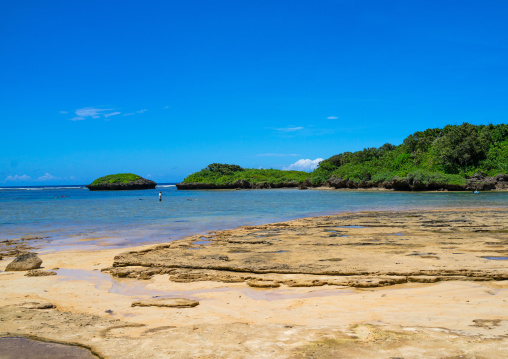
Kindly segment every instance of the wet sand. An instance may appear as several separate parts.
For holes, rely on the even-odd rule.
[[[45,270],[56,268],[57,275],[45,277],[26,277],[24,272],[0,272],[0,336],[23,336],[86,346],[101,358],[404,358],[504,358],[508,347],[508,282],[505,277],[508,270],[508,261],[481,258],[507,256],[508,209],[479,209],[442,211],[358,213],[305,219],[272,225],[240,228],[187,239],[162,246],[92,251],[69,251],[40,255]],[[133,301],[183,297],[200,302],[194,308],[132,307]],[[2,271],[11,259],[3,259],[0,263]],[[279,286],[272,288],[259,288],[258,283]],[[371,246],[359,243],[382,243]],[[110,277],[109,272],[123,277]]]

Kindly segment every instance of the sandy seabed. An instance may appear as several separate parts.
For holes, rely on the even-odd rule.
[[[40,255],[45,270],[54,270],[58,275],[29,277],[25,272],[0,272],[0,336],[32,338],[81,345],[102,358],[459,358],[507,358],[508,347],[508,261],[503,260],[508,254],[508,208],[395,212],[364,212],[302,219],[288,222],[216,232],[162,245],[108,250],[54,252]],[[184,298],[200,302],[196,307],[157,307],[159,299]],[[136,301],[154,301],[154,306],[131,306]],[[12,258],[0,261],[3,270]],[[0,359],[9,357],[0,351]]]

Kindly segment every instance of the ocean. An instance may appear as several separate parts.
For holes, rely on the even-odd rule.
[[[156,243],[163,243],[195,234],[205,234],[211,231],[232,228],[242,225],[256,225],[305,217],[365,210],[402,210],[461,207],[506,207],[508,203],[508,192],[484,192],[477,194],[462,192],[409,192],[334,190],[318,189],[305,190],[291,189],[253,190],[212,190],[178,191],[173,184],[161,184],[154,190],[118,191],[89,191],[85,186],[46,186],[0,187],[0,241],[32,235],[46,237],[44,241],[37,241],[41,252],[69,249],[93,249],[119,247]],[[158,192],[162,192],[162,202],[158,200]]]

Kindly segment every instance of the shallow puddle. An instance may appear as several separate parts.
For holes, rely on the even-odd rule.
[[[80,280],[89,282],[94,284],[96,289],[106,290],[110,293],[112,293],[129,296],[140,296],[147,295],[149,296],[164,295],[167,293],[159,290],[150,290],[146,288],[146,283],[136,279],[128,278],[116,279],[108,274],[97,271],[89,271],[78,269],[60,269],[56,271],[60,280]]]
[[[345,226],[341,226],[337,228],[366,228],[365,226],[349,225]]]
[[[508,260],[508,257],[504,256],[483,256],[482,258],[490,260]]]
[[[94,359],[98,358],[87,349],[75,346],[33,340],[21,337],[8,337],[4,338],[0,338],[0,346],[1,350],[0,357],[3,359],[17,359],[26,358],[49,359],[67,359],[71,358],[76,359]]]
[[[197,241],[193,242],[194,245],[198,244],[202,244],[207,245],[211,243],[211,241],[209,240],[199,240],[201,241]]]
[[[348,288],[309,291],[311,292],[301,293],[296,290],[282,288],[270,289],[234,288],[225,287],[204,289],[188,290],[172,290],[166,291],[146,288],[149,283],[135,279],[126,278],[116,279],[105,273],[97,271],[90,271],[75,269],[60,269],[56,271],[60,280],[81,280],[90,282],[95,284],[95,288],[105,290],[111,293],[134,297],[150,296],[153,298],[174,298],[183,297],[196,300],[200,300],[199,295],[203,293],[226,292],[232,291],[241,293],[254,300],[265,300],[269,301],[299,298],[304,298],[321,297],[343,295],[354,293],[354,291]]]

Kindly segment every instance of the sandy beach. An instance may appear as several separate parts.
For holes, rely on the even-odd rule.
[[[0,336],[32,338],[84,346],[101,358],[468,358],[504,358],[508,347],[508,262],[504,260],[508,253],[508,210],[487,208],[399,212],[366,212],[307,218],[288,222],[246,227],[195,236],[163,245],[88,251],[62,251],[40,255],[43,271],[53,270],[57,276],[25,276],[26,272],[0,272]],[[165,307],[162,299],[185,298],[200,304],[192,307]],[[0,263],[2,271],[13,258],[4,258]],[[131,306],[139,300],[150,306]],[[10,358],[5,351],[0,358]]]

